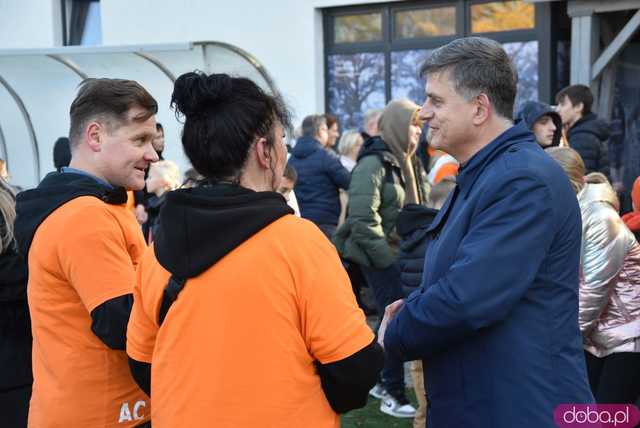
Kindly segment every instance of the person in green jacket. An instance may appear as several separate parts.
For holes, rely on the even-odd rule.
[[[346,221],[336,232],[333,241],[343,259],[359,266],[369,286],[373,289],[379,313],[383,315],[385,307],[403,296],[397,259],[397,251],[400,238],[395,231],[397,216],[405,204],[425,202],[428,196],[427,185],[415,154],[421,132],[421,122],[418,118],[419,106],[407,100],[397,100],[389,103],[382,114],[379,124],[381,135],[369,138],[364,144],[355,167],[352,172]],[[382,374],[382,383],[370,392],[375,398],[382,398],[380,410],[393,416],[411,418],[415,415],[415,409],[405,397],[403,362],[387,359]]]

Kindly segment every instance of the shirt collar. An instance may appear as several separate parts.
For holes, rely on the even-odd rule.
[[[114,189],[114,186],[109,183],[106,181],[92,174],[80,169],[69,167],[63,167],[60,169],[61,173],[73,173],[83,175],[91,178],[98,182],[98,183],[107,187],[110,189]]]

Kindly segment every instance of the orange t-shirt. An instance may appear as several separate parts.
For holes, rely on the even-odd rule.
[[[331,408],[324,394],[313,362],[332,363],[350,356],[371,343],[374,337],[357,305],[348,278],[335,249],[314,224],[288,214],[277,220],[240,245],[199,276],[189,279],[159,329],[158,316],[162,295],[170,275],[157,261],[151,246],[141,261],[134,292],[134,306],[128,325],[127,352],[134,360],[152,363],[153,428],[214,426],[218,428],[290,427],[311,428],[336,428],[340,426],[339,417]]]
[[[132,292],[135,276],[135,269],[145,249],[145,244],[139,227],[132,212],[124,205],[109,205],[94,197],[84,196],[72,200],[55,210],[37,229],[28,256],[29,273],[28,296],[33,335],[33,366],[34,382],[28,420],[29,427],[133,427],[149,419],[150,409],[148,398],[135,383],[129,371],[126,352],[109,349],[91,330],[91,311],[106,301]]]

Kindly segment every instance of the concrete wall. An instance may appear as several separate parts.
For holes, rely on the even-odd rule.
[[[305,115],[324,111],[324,56],[322,14],[322,8],[377,2],[369,0],[228,0],[101,0],[102,45],[139,45],[194,41],[222,41],[239,47],[250,53],[265,66],[278,88],[293,111],[298,124]],[[35,128],[41,168],[40,178],[52,169],[51,147],[56,138],[65,134],[68,127],[67,110],[79,77],[70,74],[63,66],[43,57],[37,57],[26,60],[24,79],[29,82],[9,82],[23,99]],[[0,49],[58,47],[62,45],[62,24],[60,0],[0,0]],[[8,159],[13,183],[26,187],[35,186],[39,178],[34,166],[35,147],[31,147],[26,122],[8,92],[0,85],[0,125],[8,150],[4,153],[4,147],[0,147],[0,155]],[[47,110],[38,105],[40,83],[63,93],[57,100],[66,107],[54,106],[56,115],[48,115]],[[167,127],[169,143],[179,141],[180,127],[166,113],[158,117]],[[183,172],[189,166],[179,145],[173,145],[166,155],[178,162]],[[21,66],[11,63],[3,65],[7,76],[17,76],[13,68]],[[167,84],[166,94],[154,94],[166,107],[170,89]],[[70,84],[63,83],[60,72],[66,71],[65,77],[76,79]],[[140,69],[130,77],[139,79]]]
[[[11,48],[22,48],[51,47],[62,44],[62,34],[60,0],[0,0],[0,49]]]
[[[298,121],[308,114],[324,111],[324,71],[322,17],[321,8],[377,2],[358,0],[213,0],[135,0],[110,0],[102,2],[103,43],[107,45],[114,44],[136,44],[207,40],[222,41],[233,44],[250,52],[266,67],[288,103],[293,109]]]

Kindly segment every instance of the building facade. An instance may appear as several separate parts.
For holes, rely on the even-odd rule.
[[[53,48],[76,44],[110,46],[134,45],[139,47],[197,41],[224,42],[248,52],[269,73],[274,85],[294,111],[297,121],[310,113],[329,112],[339,117],[342,129],[359,127],[364,111],[383,107],[391,99],[404,97],[420,103],[424,100],[424,82],[417,74],[420,64],[432,50],[458,37],[481,35],[500,41],[511,56],[520,76],[517,104],[530,98],[553,103],[556,91],[572,82],[587,82],[603,97],[598,107],[611,118],[637,116],[621,97],[635,84],[629,70],[635,70],[635,32],[625,40],[624,47],[607,54],[610,61],[605,68],[595,62],[626,24],[640,4],[640,0],[602,2],[586,0],[565,1],[417,0],[396,1],[356,0],[236,0],[232,1],[188,0],[5,0],[0,3],[0,80],[3,75],[1,56],[9,49]],[[55,139],[66,132],[69,124],[61,120],[46,137],[39,138],[40,152],[48,152]],[[162,94],[153,93],[161,102],[159,120],[165,123],[176,121],[165,100],[169,89],[164,88]],[[3,105],[12,101],[0,84],[0,139],[8,125],[2,121]],[[168,143],[178,146],[179,128],[169,125]],[[44,73],[33,85],[55,85],[55,76]],[[4,141],[0,141],[0,157],[4,157],[3,146],[26,143],[12,140],[6,131]],[[25,175],[17,185],[32,186],[38,181]],[[8,167],[14,170],[24,162],[22,158],[14,156]],[[40,177],[51,169],[42,156]],[[37,97],[38,90],[28,96]],[[599,72],[595,79],[590,73]],[[45,99],[34,102],[46,104]]]

